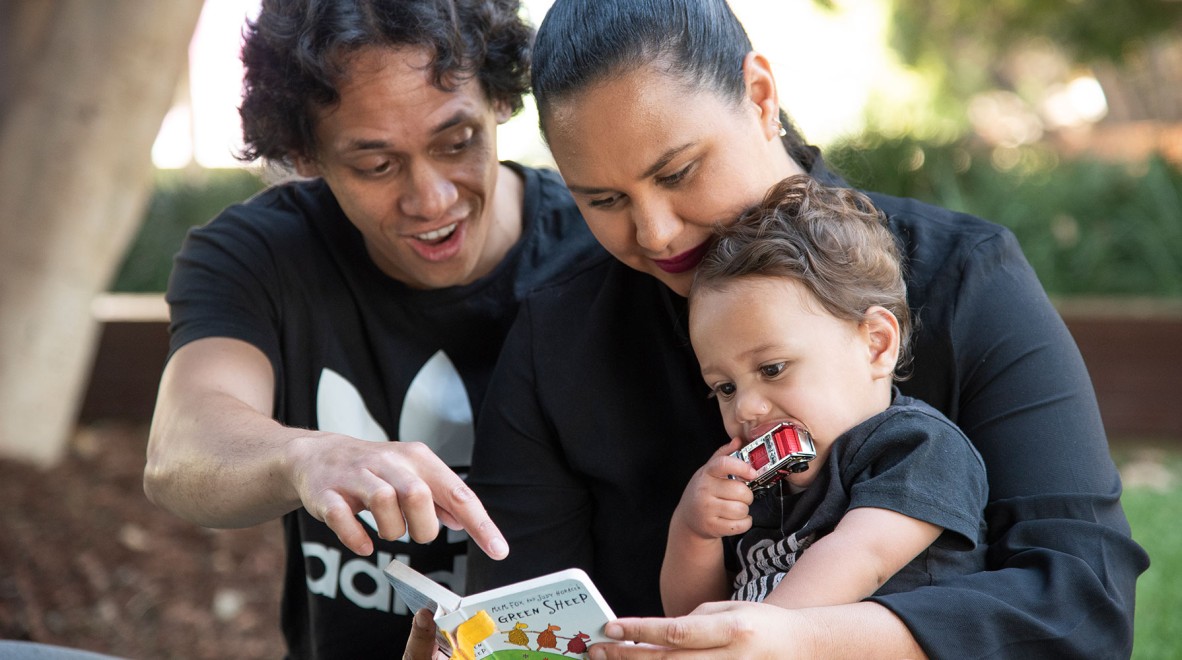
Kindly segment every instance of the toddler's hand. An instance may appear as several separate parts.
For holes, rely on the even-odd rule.
[[[755,478],[757,471],[744,461],[729,455],[741,446],[739,439],[735,438],[715,452],[709,461],[693,475],[673,516],[673,524],[683,525],[694,534],[705,539],[715,539],[742,533],[748,530],[752,522],[748,511],[754,496],[745,482]]]

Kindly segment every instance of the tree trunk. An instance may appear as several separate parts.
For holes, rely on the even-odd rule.
[[[151,186],[151,145],[174,94],[176,82],[187,61],[187,49],[202,6],[202,0],[0,0],[0,80],[5,84],[0,100],[0,455],[50,465],[64,454],[96,343],[97,326],[90,313],[91,300],[106,287],[143,214]]]

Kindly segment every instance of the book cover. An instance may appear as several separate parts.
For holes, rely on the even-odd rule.
[[[483,610],[491,621],[491,633],[474,646],[474,657],[498,660],[536,660],[566,658],[586,658],[587,648],[594,643],[608,640],[603,634],[604,625],[616,617],[584,571],[577,569],[570,569],[491,590],[461,597],[396,559],[386,567],[385,574],[397,592],[412,610],[426,608],[434,612],[442,649],[452,655],[450,644],[460,626]]]

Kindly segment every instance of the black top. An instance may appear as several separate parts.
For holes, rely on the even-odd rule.
[[[930,656],[1115,657],[1131,653],[1135,578],[1147,567],[1147,555],[1134,541],[1119,501],[1120,479],[1110,457],[1092,386],[1075,344],[1008,229],[912,200],[872,195],[904,249],[910,307],[916,319],[913,378],[899,384],[902,392],[933,405],[961,428],[982,455],[988,471],[989,572],[954,578],[909,592],[873,597],[900,617]],[[507,537],[512,552],[502,563],[470,555],[470,587],[480,589],[572,566],[586,569],[619,616],[661,614],[658,582],[668,522],[688,479],[727,438],[715,402],[709,399],[685,332],[685,300],[651,277],[604,257],[524,303],[495,374],[480,425],[470,481]]]
[[[889,407],[835,438],[819,473],[804,491],[793,494],[784,481],[757,493],[749,510],[754,524],[745,534],[724,539],[728,569],[735,574],[733,599],[762,601],[813,543],[833,530],[849,509],[864,507],[884,508],[945,529],[932,544],[891,577],[875,593],[880,595],[913,589],[931,583],[947,575],[972,573],[984,569],[985,522],[982,516],[988,495],[984,462],[963,433],[945,417],[926,404],[896,393]]]
[[[523,236],[492,273],[468,285],[434,290],[414,290],[382,273],[368,256],[361,235],[345,216],[323,180],[273,186],[246,203],[230,207],[205,226],[190,233],[176,261],[168,293],[172,316],[172,350],[202,337],[232,337],[252,343],[268,357],[275,371],[275,418],[285,425],[339,432],[368,440],[411,439],[425,442],[462,475],[468,467],[473,433],[473,411],[479,411],[495,360],[521,300],[529,290],[571,270],[574,263],[600,251],[556,173],[509,165],[524,178]],[[345,548],[327,527],[301,509],[285,516],[287,564],[282,610],[283,630],[292,656],[358,658],[400,656],[409,630],[411,615],[380,572],[395,555],[456,591],[463,590],[466,535],[446,531],[431,545],[382,541],[367,524],[376,552],[363,558]]]

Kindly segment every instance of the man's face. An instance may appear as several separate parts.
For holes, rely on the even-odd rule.
[[[306,176],[320,176],[327,182],[347,217],[363,235],[370,257],[383,272],[415,288],[438,288],[466,284],[491,271],[517,239],[520,231],[520,214],[494,212],[499,170],[495,138],[496,126],[509,118],[508,110],[493,107],[474,78],[466,79],[451,92],[438,89],[429,81],[428,53],[421,49],[371,48],[362,49],[349,56],[339,87],[340,103],[321,110],[316,127],[317,148],[314,158],[297,160],[297,171]],[[505,193],[499,203],[505,209]]]

